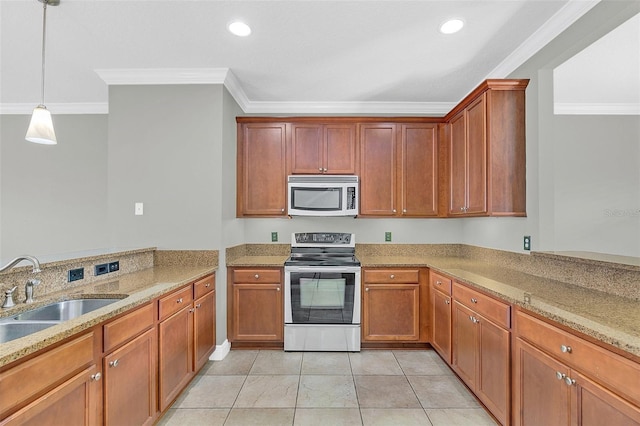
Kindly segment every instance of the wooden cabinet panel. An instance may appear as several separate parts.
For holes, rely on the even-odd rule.
[[[449,178],[450,182],[450,198],[449,211],[450,215],[456,215],[465,214],[465,208],[467,204],[467,169],[466,164],[467,160],[466,137],[466,122],[464,110],[451,120],[450,125],[450,129],[449,166],[450,174]]]
[[[451,352],[452,314],[451,297],[445,293],[441,292],[432,283],[432,333],[431,344],[440,354],[447,363],[451,365]]]
[[[588,378],[576,372],[571,372],[571,378],[576,381],[572,389],[572,424],[586,426],[615,425],[636,426],[640,425],[640,407],[631,404],[605,388],[588,379]]]
[[[473,312],[458,302],[454,301],[452,311],[453,320],[452,347],[452,367],[461,378],[473,391],[476,386],[478,351],[478,329],[472,321]]]
[[[514,400],[513,406],[514,424],[518,426],[539,425],[568,425],[570,421],[570,389],[562,379],[562,375],[568,375],[569,371],[564,365],[536,349],[517,337],[515,341],[514,360],[514,382],[513,386]]]
[[[269,270],[265,269],[236,269],[232,271],[233,283],[281,283],[281,271],[277,269],[273,269]]]
[[[364,269],[364,283],[418,283],[420,278],[418,269],[390,269],[378,270]]]
[[[20,404],[39,396],[44,390],[61,383],[94,363],[96,358],[94,339],[94,333],[90,332],[76,338],[64,344],[20,364],[15,367],[0,373],[0,419],[8,413],[16,409]]]
[[[238,125],[238,151],[237,180],[237,216],[282,216],[286,214],[286,177],[288,173],[286,157],[286,123],[244,123]]]
[[[195,282],[193,285],[194,291],[194,299],[198,299],[206,294],[210,292],[215,291],[215,274],[212,274]]]
[[[281,284],[233,284],[233,291],[233,339],[241,341],[283,341],[284,325],[283,301],[282,297]]]
[[[335,174],[356,174],[356,128],[355,124],[329,124],[324,126],[323,163],[324,173]]]
[[[215,307],[216,301],[215,296],[215,292],[211,291],[194,302],[194,345],[195,367],[196,371],[206,364],[210,355],[214,351],[216,343],[215,314],[216,310]]]
[[[101,383],[97,366],[93,365],[56,387],[46,394],[2,421],[0,425],[35,426],[63,424],[67,425],[90,426],[101,424],[100,411]],[[8,394],[3,392],[3,399]]]
[[[291,125],[291,173],[296,174],[315,174],[322,173],[323,169],[322,154],[323,156],[323,127],[319,124],[298,124],[296,123]]]
[[[361,124],[359,129],[360,163],[360,216],[394,216],[397,212],[396,200],[397,182],[397,161],[396,157],[397,147],[396,124]]]
[[[181,310],[186,306],[190,306],[193,300],[193,290],[191,285],[182,288],[160,299],[158,304],[159,318],[161,321]]]
[[[486,110],[485,95],[482,95],[473,103],[467,109],[467,153],[466,157],[467,177],[467,201],[465,213],[470,214],[487,213],[487,149],[486,126]]]
[[[362,307],[363,308],[362,325],[363,341],[418,341],[420,337],[420,288],[418,283],[393,283],[389,284],[369,283],[365,282]]]
[[[453,282],[453,296],[456,301],[463,304],[477,313],[491,320],[505,328],[509,328],[511,324],[511,312],[510,305],[492,298],[466,286]]]
[[[355,124],[292,123],[291,128],[291,149],[290,157],[292,174],[355,174],[356,150]]]
[[[173,401],[193,376],[193,315],[191,305],[189,304],[167,319],[159,323],[158,328],[159,332],[159,397],[160,411],[164,411]]]
[[[439,274],[431,270],[430,273],[430,282],[432,287],[440,291],[449,296],[452,294],[452,279],[441,274]]]
[[[399,192],[401,199],[399,203],[403,217],[421,217],[436,216],[438,212],[438,177],[437,124],[403,124],[401,128],[401,162],[399,169],[401,188]]]
[[[128,425],[143,425],[152,424],[156,415],[156,387],[157,355],[156,330],[152,328],[104,358],[104,413],[105,425],[123,426]]]
[[[108,323],[103,326],[104,351],[108,352],[128,340],[154,325],[156,311],[155,304],[150,303]]]

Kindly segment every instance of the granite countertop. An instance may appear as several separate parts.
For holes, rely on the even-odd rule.
[[[363,267],[427,267],[452,277],[461,282],[480,289],[501,299],[547,318],[640,358],[640,302],[635,300],[554,280],[520,272],[507,268],[494,266],[489,263],[451,257],[393,256],[364,256],[358,256]]]
[[[268,256],[252,255],[247,255],[232,259],[227,261],[227,266],[232,267],[283,267],[285,261],[288,259],[289,255],[272,255]]]
[[[110,279],[106,279],[87,286],[74,288],[72,291],[53,293],[31,305],[20,304],[13,308],[0,311],[0,317],[10,317],[23,311],[35,308],[53,302],[83,297],[94,298],[107,296],[114,297],[122,297],[122,300],[76,318],[69,320],[22,338],[0,344],[0,367],[26,356],[77,333],[90,328],[115,316],[150,301],[155,298],[214,272],[217,267],[189,266],[156,266]]]

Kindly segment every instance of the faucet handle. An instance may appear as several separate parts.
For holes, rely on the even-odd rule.
[[[15,306],[15,304],[13,300],[13,293],[17,288],[17,286],[14,286],[14,287],[10,289],[5,291],[5,300],[2,306],[2,308],[9,308]]]
[[[15,286],[14,287],[10,289],[5,291],[5,294],[8,295],[12,294],[17,288],[17,285]]]

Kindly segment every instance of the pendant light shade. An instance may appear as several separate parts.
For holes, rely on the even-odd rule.
[[[50,111],[43,105],[39,105],[34,108],[29,126],[26,135],[26,141],[48,145],[55,145],[57,142]]]
[[[41,104],[34,108],[29,126],[25,137],[26,141],[48,145],[56,145],[57,141],[53,125],[51,114],[47,109],[44,103],[45,75],[45,51],[46,29],[46,17],[47,5],[57,6],[60,0],[37,0],[43,4],[43,17],[42,40],[42,70],[41,93]]]

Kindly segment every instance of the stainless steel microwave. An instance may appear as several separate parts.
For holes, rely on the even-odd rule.
[[[350,175],[293,175],[288,177],[288,214],[292,216],[357,216],[359,203],[358,197],[359,191],[359,181],[358,176]]]

